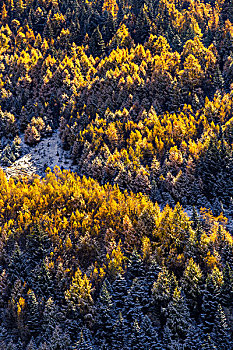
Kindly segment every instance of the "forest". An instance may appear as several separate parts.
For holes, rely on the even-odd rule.
[[[0,350],[11,350],[229,350],[233,349],[233,65],[233,0],[0,0]],[[22,141],[32,148],[55,133],[59,133],[63,149],[69,153],[77,172],[47,166],[43,176],[35,175],[8,177],[4,171],[23,155]]]

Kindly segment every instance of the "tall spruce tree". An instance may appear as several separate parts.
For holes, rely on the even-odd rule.
[[[105,45],[100,29],[98,25],[97,27],[93,32],[90,39],[90,45],[89,43],[91,54],[95,57],[100,57],[104,54],[105,50]]]
[[[212,333],[211,332],[211,337],[214,341],[217,349],[228,350],[232,349],[233,346],[233,342],[231,340],[231,335],[230,328],[227,323],[226,317],[221,305],[218,305],[215,321],[215,322]]]
[[[106,344],[111,345],[112,341],[112,336],[114,321],[114,316],[115,312],[113,303],[112,298],[112,296],[109,291],[108,291],[106,282],[104,282],[100,292],[99,299],[97,303],[98,314],[97,317],[97,337],[101,340],[105,340]]]
[[[166,326],[170,329],[173,339],[176,339],[177,341],[181,340],[185,340],[186,336],[187,336],[188,330],[191,325],[190,313],[189,312],[185,299],[182,295],[180,290],[176,288],[173,294],[172,300],[170,302],[166,310],[166,315],[167,319],[166,322]]]
[[[213,275],[212,273],[212,275],[208,275],[206,281],[203,293],[203,300],[201,310],[201,314],[202,328],[204,332],[204,333],[209,334],[213,329],[215,323],[215,319],[219,301],[220,295],[220,289],[218,285],[217,286]]]

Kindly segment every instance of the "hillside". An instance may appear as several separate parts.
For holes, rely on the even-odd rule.
[[[142,194],[122,193],[117,187],[101,186],[94,180],[81,179],[68,171],[56,168],[54,173],[48,171],[44,180],[36,179],[29,181],[25,178],[20,181],[7,180],[2,171],[0,175],[0,206],[1,228],[0,254],[1,270],[0,282],[1,298],[1,349],[44,349],[100,349],[104,348],[151,349],[173,349],[181,345],[186,349],[195,349],[202,344],[216,344],[216,349],[222,349],[223,341],[226,350],[231,348],[231,325],[233,310],[231,297],[233,289],[232,274],[233,265],[232,236],[225,230],[226,219],[222,216],[215,218],[204,208],[199,216],[194,210],[191,221],[180,205],[172,209],[167,205],[163,211]]]
[[[230,0],[27,0],[0,0],[0,350],[69,350],[73,349],[114,350],[160,349],[169,350],[215,349],[226,350],[233,348],[233,240],[233,4]]]

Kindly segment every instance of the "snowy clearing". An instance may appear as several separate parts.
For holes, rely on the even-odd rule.
[[[4,170],[8,178],[21,175],[30,175],[38,174],[39,176],[43,176],[47,167],[53,169],[56,165],[62,168],[73,171],[73,172],[77,171],[77,167],[72,164],[72,160],[69,151],[62,150],[61,140],[60,140],[58,132],[55,132],[52,136],[42,140],[36,145],[32,147],[28,146],[21,136],[21,142],[22,152],[23,156],[17,160],[9,167],[3,167]]]

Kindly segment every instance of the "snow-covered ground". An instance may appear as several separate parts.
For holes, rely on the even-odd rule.
[[[12,177],[20,175],[29,175],[38,174],[39,176],[43,176],[47,167],[53,169],[57,165],[61,168],[68,169],[75,172],[78,169],[72,163],[70,152],[62,149],[61,140],[60,140],[58,132],[54,132],[51,136],[41,140],[36,146],[32,147],[28,146],[21,137],[21,141],[22,157],[16,161],[9,167],[3,167],[7,177]]]

